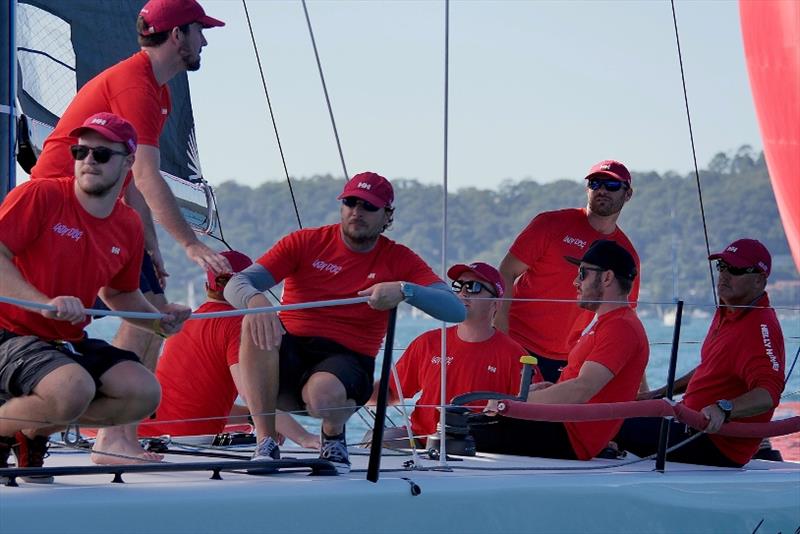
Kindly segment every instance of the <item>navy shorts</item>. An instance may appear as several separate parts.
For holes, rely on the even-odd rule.
[[[102,340],[87,338],[69,345],[56,342],[46,342],[35,336],[20,336],[4,330],[0,330],[0,405],[11,398],[29,395],[42,379],[58,367],[76,362],[91,375],[98,390],[102,385],[100,377],[115,365],[123,361],[140,361],[135,353],[116,348]]]
[[[375,359],[355,352],[337,343],[323,337],[303,337],[285,333],[282,339],[280,350],[280,384],[278,402],[279,408],[285,411],[305,410],[305,406],[302,397],[302,389],[313,373],[326,372],[333,374],[344,385],[348,399],[353,399],[358,406],[363,406],[370,398],[373,388]]]

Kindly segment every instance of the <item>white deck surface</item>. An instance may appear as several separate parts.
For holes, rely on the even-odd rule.
[[[312,477],[300,472],[261,476],[223,472],[223,480],[210,480],[210,472],[130,473],[123,475],[124,484],[111,484],[112,474],[57,477],[53,485],[37,485],[19,481],[19,487],[0,487],[0,533],[44,533],[49,534],[139,532],[155,533],[308,532],[344,533],[361,532],[412,533],[441,532],[477,533],[502,532],[755,532],[763,533],[794,532],[800,525],[800,464],[753,461],[744,470],[711,468],[668,463],[666,473],[653,472],[654,461],[606,469],[584,469],[617,465],[620,460],[569,461],[489,455],[450,462],[451,472],[402,470],[408,456],[384,456],[379,483],[366,482],[367,450],[351,449],[354,471],[346,476]],[[46,466],[91,465],[87,453],[53,449]],[[167,455],[167,462],[206,461],[200,457]],[[316,456],[297,451],[284,451],[283,457],[312,458]],[[405,476],[422,489],[415,497]],[[436,468],[438,462],[426,460],[423,465]],[[468,468],[503,469],[485,471]]]

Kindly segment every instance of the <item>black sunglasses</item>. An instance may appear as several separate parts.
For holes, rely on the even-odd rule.
[[[762,272],[761,270],[755,267],[738,268],[730,265],[719,259],[716,263],[716,267],[719,273],[726,272],[734,276],[738,276],[760,272]]]
[[[91,152],[95,161],[101,164],[107,163],[113,155],[118,155],[127,156],[128,153],[120,151],[116,151],[107,147],[102,146],[94,147],[90,147],[85,145],[75,144],[70,147],[72,157],[76,160],[84,160],[89,154]]]
[[[463,288],[466,288],[468,294],[478,294],[484,289],[494,296],[496,295],[489,287],[477,280],[456,280],[451,283],[452,290],[456,293],[460,293]]]
[[[579,266],[578,271],[578,277],[579,281],[584,281],[587,276],[587,271],[602,272],[606,271],[607,269],[591,267],[583,266]]]
[[[355,197],[346,197],[342,199],[342,204],[350,208],[354,208],[360,203],[365,210],[369,212],[374,212],[379,211],[380,207],[362,199]]]
[[[603,187],[610,192],[615,192],[620,190],[624,185],[627,189],[627,185],[623,182],[619,180],[608,180],[590,179],[588,182],[589,189],[594,190],[598,190]]]

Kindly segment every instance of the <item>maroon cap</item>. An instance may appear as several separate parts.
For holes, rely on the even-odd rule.
[[[81,126],[72,130],[69,135],[73,137],[78,137],[87,130],[94,131],[111,141],[118,142],[124,144],[129,153],[135,153],[137,146],[137,134],[135,129],[131,123],[124,119],[114,114],[105,112],[101,112],[88,117]]]
[[[143,35],[148,35],[171,30],[172,28],[195,22],[201,24],[203,28],[219,27],[226,25],[223,21],[207,16],[199,3],[194,0],[150,0],[144,6],[139,13],[148,26]]]
[[[469,264],[456,264],[448,269],[447,276],[453,280],[457,280],[464,272],[470,272],[492,285],[498,298],[504,296],[505,285],[501,275],[494,267],[486,263],[478,262]]]
[[[231,266],[231,273],[237,273],[243,270],[253,264],[251,258],[244,254],[237,251],[224,251],[219,254],[223,256],[228,260]],[[213,291],[221,291],[224,289],[218,285],[216,279],[218,275],[211,270],[207,270],[207,274],[208,288]]]
[[[771,268],[771,255],[765,246],[757,240],[744,238],[735,241],[726,247],[724,251],[709,256],[709,260],[721,259],[726,263],[734,267],[741,268],[746,268],[753,267],[769,275]]]
[[[586,177],[588,179],[602,175],[612,179],[620,180],[629,184],[631,183],[631,176],[625,165],[618,161],[614,160],[605,160],[593,165]]]
[[[349,197],[355,197],[369,202],[379,207],[391,207],[394,200],[394,194],[392,185],[387,179],[373,172],[368,171],[355,175],[346,183],[342,192],[337,198],[342,199]]]

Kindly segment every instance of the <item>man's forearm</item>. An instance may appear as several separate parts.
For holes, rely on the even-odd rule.
[[[183,217],[175,197],[168,185],[160,174],[135,177],[136,186],[140,191],[150,209],[157,220],[174,239],[181,245],[185,247],[198,242],[198,238],[190,226]]]
[[[731,418],[740,418],[758,415],[768,411],[775,407],[772,397],[766,389],[758,387],[734,399],[730,399],[733,404],[733,409],[731,413]]]
[[[158,239],[151,211],[142,194],[133,183],[128,186],[125,192],[125,200],[127,204],[135,210],[140,216],[143,226],[145,246],[146,250],[150,251],[154,251],[158,250]]]
[[[12,298],[40,303],[42,304],[47,303],[50,299],[25,280],[20,272],[7,255],[0,253],[0,295]],[[7,251],[1,243],[0,247]]]

